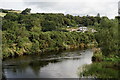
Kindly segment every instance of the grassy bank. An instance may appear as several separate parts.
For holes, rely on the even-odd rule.
[[[79,76],[82,77],[80,76],[88,77],[88,76],[96,78],[100,78],[104,80],[104,79],[107,80],[111,79],[118,80],[119,80],[119,75],[120,69],[119,71],[120,63],[119,65],[120,59],[118,56],[104,56],[100,48],[95,48],[93,49],[94,53],[92,59],[93,63],[92,64],[83,66],[83,72],[80,72]]]
[[[119,78],[119,70],[120,64],[119,66],[118,62],[110,61],[111,62],[107,62],[103,61],[105,62],[94,63],[90,65],[85,66],[86,69],[85,69],[83,73],[80,73],[80,76],[87,76],[85,77],[90,76],[96,78],[100,78],[108,80],[108,79],[113,78],[114,79],[115,77],[115,80],[118,80]]]

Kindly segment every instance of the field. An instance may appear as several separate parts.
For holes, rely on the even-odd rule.
[[[7,14],[5,13],[1,13],[0,11],[0,17],[3,17]]]

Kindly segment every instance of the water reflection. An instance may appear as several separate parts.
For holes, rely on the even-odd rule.
[[[50,55],[31,56],[25,56],[17,58],[9,59],[4,61],[3,64],[4,69],[4,73],[7,78],[78,78],[79,76],[77,74],[78,68],[82,67],[83,65],[92,63],[91,58],[93,54],[94,53],[90,50],[87,50],[83,51],[74,51],[54,53],[55,55],[50,54]]]

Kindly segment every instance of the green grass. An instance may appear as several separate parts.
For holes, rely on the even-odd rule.
[[[3,17],[7,14],[5,13],[1,13],[0,11],[0,16]]]
[[[98,78],[117,78],[118,80],[119,76],[118,72],[119,74],[119,68],[118,70],[119,64],[116,62],[101,62],[97,63],[94,63],[90,65],[86,65],[85,68],[85,69],[81,74],[80,72],[80,76],[84,76],[82,75],[86,76],[90,76]]]

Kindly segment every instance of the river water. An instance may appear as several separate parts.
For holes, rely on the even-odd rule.
[[[8,59],[4,61],[3,62],[3,71],[6,78],[79,78],[79,73],[82,72],[82,67],[87,64],[91,64],[92,63],[91,58],[93,54],[93,51],[89,49],[87,50],[80,50],[70,51],[66,51],[47,53],[40,55],[20,56],[22,57]]]

